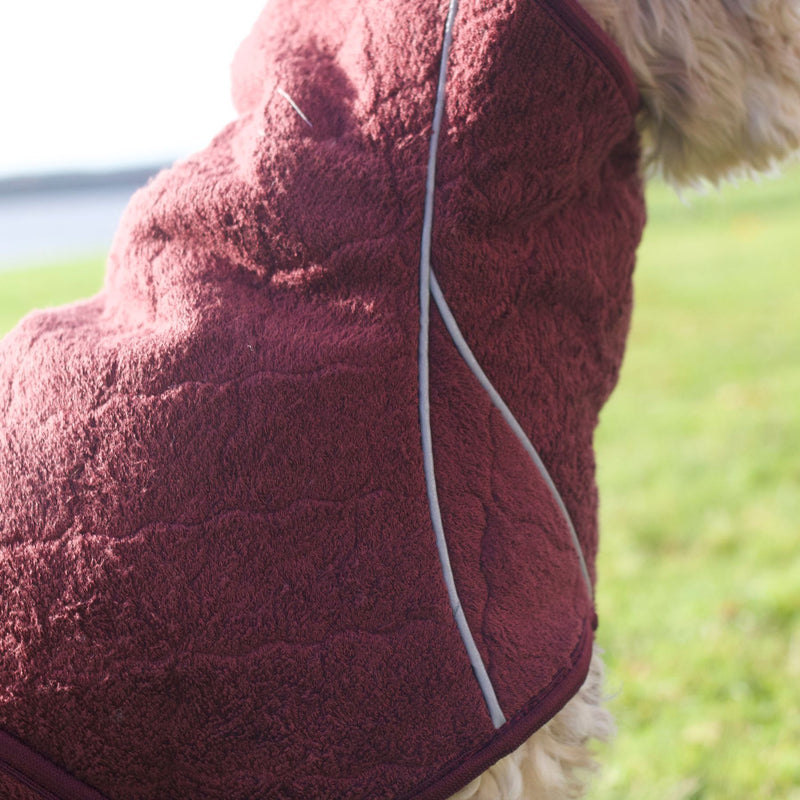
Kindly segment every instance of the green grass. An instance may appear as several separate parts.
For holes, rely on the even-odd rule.
[[[800,170],[780,180],[726,189],[720,196],[692,197],[688,208],[664,187],[656,186],[649,193],[650,223],[640,253],[631,339],[618,390],[605,410],[597,437],[601,494],[600,643],[606,651],[619,735],[603,757],[606,767],[592,794],[593,800],[733,800],[800,797],[800,357]]]
[[[600,644],[605,650],[619,735],[603,753],[604,769],[591,795],[594,800],[800,800],[800,402],[800,169],[785,178],[692,199],[687,208],[667,189],[655,185],[650,192],[650,224],[640,253],[632,334],[619,388],[604,413],[597,437],[601,491]],[[79,263],[0,274],[0,331],[6,331],[25,310],[92,294],[102,283],[102,258]]]
[[[97,255],[83,259],[55,264],[31,265],[21,268],[0,271],[0,337],[9,331],[25,313],[35,308],[45,308],[63,304],[78,298],[88,297],[96,293],[102,286],[105,262],[104,256]]]

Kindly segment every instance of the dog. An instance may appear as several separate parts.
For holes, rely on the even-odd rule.
[[[631,304],[630,276],[644,219],[641,168],[684,186],[767,169],[800,147],[800,8],[788,0],[509,0],[395,0],[272,0],[232,65],[238,117],[202,152],[168,169],[133,197],[112,248],[104,288],[94,299],[28,316],[0,345],[0,795],[95,800],[158,798],[425,800],[580,796],[592,760],[590,741],[608,737],[613,724],[602,704],[602,662],[593,650],[596,507],[591,432],[618,374]]]
[[[620,48],[634,71],[643,102],[637,119],[643,146],[642,170],[650,177],[661,177],[678,189],[716,186],[725,180],[771,172],[800,149],[800,3],[784,0],[580,0],[586,10]],[[564,709],[517,750],[453,796],[453,800],[562,800],[584,796],[589,775],[598,767],[591,754],[590,740],[606,741],[615,729],[610,714],[602,705],[602,657],[594,651],[591,671],[583,687]]]

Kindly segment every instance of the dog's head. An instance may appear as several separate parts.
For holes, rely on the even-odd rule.
[[[644,104],[640,120],[645,155],[649,168],[675,184],[696,184],[706,179],[714,183],[733,174],[767,171],[800,147],[800,0],[583,0],[583,4],[619,45],[629,61],[638,80]]]

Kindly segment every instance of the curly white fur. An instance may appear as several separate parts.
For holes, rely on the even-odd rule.
[[[595,649],[587,678],[582,688],[557,715],[512,753],[499,761],[466,787],[453,796],[450,800],[520,800],[531,798],[538,800],[561,800],[583,796],[588,778],[596,768],[590,746],[591,740],[607,740],[613,734],[613,722],[610,714],[603,706],[603,664],[599,652]]]
[[[644,107],[640,119],[646,163],[673,184],[696,185],[707,179],[715,184],[727,177],[771,170],[776,164],[800,148],[800,0],[580,0],[585,7],[618,44],[632,66],[642,94]]]

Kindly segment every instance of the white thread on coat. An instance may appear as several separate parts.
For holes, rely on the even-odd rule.
[[[313,128],[313,126],[309,119],[287,93],[281,88],[277,88],[277,92],[289,102],[289,103],[296,112],[308,126]]]
[[[519,423],[485,373],[478,362],[461,332],[436,279],[435,274],[431,271],[431,291],[443,321],[455,345],[463,359],[490,397],[494,405],[499,410],[509,426],[530,457],[555,500],[568,527],[573,546],[577,554],[581,571],[590,599],[594,597],[591,580],[581,545],[570,515],[557,488],[537,451]]]
[[[487,671],[476,645],[460,602],[449,557],[438,498],[433,458],[432,437],[430,417],[429,349],[431,269],[430,258],[435,187],[436,157],[444,107],[448,60],[452,39],[454,22],[458,7],[458,0],[451,0],[444,36],[429,154],[420,265],[420,311],[419,378],[420,418],[425,477],[432,523],[451,608],[469,659],[495,728],[502,726],[506,721]]]

